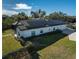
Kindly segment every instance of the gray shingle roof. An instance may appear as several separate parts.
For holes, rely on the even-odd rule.
[[[43,20],[43,19],[36,20],[34,19],[34,20],[21,20],[18,24],[19,26],[22,26],[20,27],[21,30],[23,30],[23,27],[25,29],[26,28],[26,29],[41,28],[41,27],[46,27],[46,26],[55,26],[55,25],[61,25],[61,24],[65,24],[66,23],[60,20]],[[20,25],[19,24],[20,24]],[[22,28],[21,28],[22,27]]]

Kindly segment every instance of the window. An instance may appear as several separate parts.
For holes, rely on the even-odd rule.
[[[41,30],[40,33],[43,33],[43,30]]]
[[[32,36],[35,36],[35,31],[33,31],[31,32]]]

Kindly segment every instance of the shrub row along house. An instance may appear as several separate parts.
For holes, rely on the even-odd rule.
[[[47,33],[52,32],[58,30],[62,30],[66,29],[66,23],[62,21],[58,20],[49,20],[37,19],[33,19],[31,20],[22,20],[17,23],[16,32],[16,36],[19,38],[28,38],[29,37],[41,35]]]

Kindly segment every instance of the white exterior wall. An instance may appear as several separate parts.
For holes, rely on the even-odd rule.
[[[33,29],[21,31],[17,28],[17,35],[19,31],[20,36],[17,37],[24,37],[25,38],[33,36],[32,35],[32,31],[35,31],[35,35],[38,35],[50,32],[51,32],[55,31],[52,29],[56,28],[54,29],[58,29],[62,30],[66,28],[66,25],[60,25],[56,26],[46,27],[41,28]],[[43,32],[44,33],[40,33],[41,29]]]

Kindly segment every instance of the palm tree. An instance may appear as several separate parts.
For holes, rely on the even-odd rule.
[[[18,14],[18,18],[21,20],[25,20],[29,18],[28,17],[24,12],[22,12]]]
[[[59,15],[66,16],[67,14],[60,11],[59,10]]]
[[[34,12],[35,11],[31,11],[31,14],[33,18],[43,18],[45,16],[46,12],[41,10],[40,8],[39,10]]]
[[[31,11],[31,14],[34,19],[35,16],[35,12]]]

